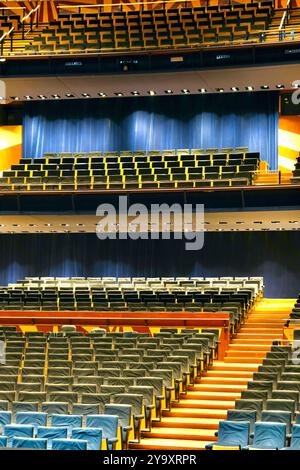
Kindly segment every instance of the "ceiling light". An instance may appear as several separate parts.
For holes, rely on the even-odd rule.
[[[204,88],[202,88],[198,90],[202,93],[206,93],[208,91]]]
[[[153,90],[149,90],[148,93],[151,97],[152,96],[156,95],[156,92]]]
[[[82,93],[82,96],[86,98],[89,98],[91,96],[87,93]]]
[[[34,98],[31,97],[33,96],[27,95],[25,96],[26,100],[30,100]]]
[[[284,85],[282,84],[277,84],[276,87],[278,89],[283,89],[284,87]]]
[[[6,60],[6,58],[2,57],[0,58],[0,62],[5,62]]]
[[[44,95],[38,95],[39,98],[43,100],[47,99],[46,98],[46,96]]]
[[[67,93],[66,96],[68,98],[74,97],[74,95],[70,93]]]
[[[180,91],[184,94],[188,94],[191,92],[187,89],[183,89]]]
[[[15,97],[11,97],[12,100],[18,101],[19,99],[19,97],[17,96]]]
[[[293,88],[300,88],[300,81],[298,80],[294,81],[292,84]]]
[[[231,89],[234,93],[235,92],[239,91],[239,88],[234,86],[235,87],[231,87]]]
[[[101,97],[106,97],[107,96],[106,93],[102,92],[101,92],[97,94]]]
[[[121,92],[117,92],[113,94],[117,95],[115,96],[122,97],[123,95],[123,93]]]
[[[224,89],[222,88],[217,88],[216,90],[221,93],[225,92],[224,91]]]
[[[55,99],[59,99],[61,97],[57,94],[55,94],[51,96]]]
[[[253,91],[254,89],[255,88],[251,86],[247,86],[246,89],[248,91]]]
[[[141,94],[137,91],[134,91],[130,93],[134,96],[137,96]]]
[[[269,89],[269,86],[267,85],[262,85],[261,88],[262,89],[267,90],[265,89]]]
[[[168,89],[164,91],[166,92],[164,93],[168,94],[172,94],[174,92],[170,89]]]

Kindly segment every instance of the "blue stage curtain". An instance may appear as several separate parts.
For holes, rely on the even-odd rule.
[[[146,97],[88,100],[75,100],[56,102],[26,103],[23,124],[23,157],[40,157],[46,152],[73,152],[170,149],[177,148],[196,148],[248,146],[251,151],[260,151],[262,160],[269,162],[270,169],[276,169],[278,161],[277,141],[278,123],[278,92],[260,92],[258,93],[240,93],[186,96]]]
[[[17,234],[0,236],[0,267],[1,285],[5,285],[9,282],[14,282],[26,276],[155,276],[264,276],[266,288],[265,293],[266,297],[283,298],[296,298],[299,291],[299,268],[300,263],[299,236],[298,232],[221,232],[206,232],[203,250],[196,251],[185,251],[184,240],[110,240],[100,241],[95,234]]]

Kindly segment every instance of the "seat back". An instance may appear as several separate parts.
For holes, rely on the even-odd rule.
[[[112,415],[104,414],[100,415],[96,414],[97,415],[91,415],[87,416],[86,422],[86,426],[90,428],[102,428],[102,438],[104,439],[117,438],[118,425],[118,421],[119,417],[116,415]]]
[[[100,428],[91,428],[87,427],[85,428],[73,428],[72,431],[72,439],[78,439],[82,440],[87,441],[87,450],[101,450],[102,444],[102,429]]]
[[[286,430],[287,434],[290,434],[291,430],[292,417],[292,413],[287,411],[266,410],[263,410],[261,416],[261,421],[266,422],[285,423],[287,427]]]
[[[300,424],[294,424],[292,430],[291,444],[290,445],[291,448],[296,450],[300,450]]]
[[[47,439],[43,438],[31,438],[15,437],[12,439],[11,446],[13,448],[36,449],[44,450],[47,449]]]
[[[87,450],[88,442],[83,440],[77,439],[53,439],[52,444],[52,450],[64,450],[62,451],[68,450],[72,451],[79,450]]]
[[[253,446],[254,448],[271,449],[279,449],[285,447],[286,437],[286,424],[282,423],[262,422],[255,423]]]
[[[254,433],[254,426],[256,419],[256,411],[254,410],[245,410],[231,409],[227,411],[227,420],[232,421],[245,421],[249,422],[250,426],[250,433]]]
[[[249,421],[231,421],[228,420],[219,422],[218,441],[217,445],[226,446],[232,446],[243,447],[247,446],[249,441],[250,425]]]

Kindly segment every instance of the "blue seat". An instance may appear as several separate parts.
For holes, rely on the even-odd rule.
[[[11,440],[12,438],[17,437],[26,437],[33,438],[34,430],[34,426],[30,425],[14,424],[8,424],[3,426],[3,435],[5,435],[8,439],[8,444],[10,447]]]
[[[78,439],[53,439],[52,444],[52,450],[68,450],[72,451],[79,450],[87,450],[87,441],[82,440]]]
[[[102,446],[102,429],[100,428],[91,428],[87,427],[85,428],[73,428],[72,431],[72,439],[78,439],[82,440],[87,441],[87,450],[101,450]]]
[[[132,411],[131,405],[121,404],[105,404],[104,413],[110,415],[114,415],[118,416],[118,421],[120,425],[121,429],[122,450],[128,450],[128,443],[129,433],[132,429],[131,425],[131,421]]]
[[[0,411],[0,429],[1,433],[3,430],[3,426],[7,424],[11,424],[12,417],[12,413],[9,411]]]
[[[289,447],[285,447],[279,450],[300,450],[300,424],[294,424],[292,428],[292,433],[290,446]]]
[[[245,410],[231,409],[227,411],[227,420],[232,421],[248,421],[250,424],[250,433],[254,433],[254,426],[256,419],[256,411],[254,410]]]
[[[247,446],[246,448],[255,449],[275,450],[285,447],[286,439],[286,423],[259,422],[255,423],[253,443],[251,446]]]
[[[47,422],[47,413],[37,412],[20,412],[16,414],[15,421],[18,424],[29,424],[34,426],[35,430],[39,426],[46,426]]]
[[[12,403],[12,410],[13,416],[20,412],[38,412],[38,408],[39,406],[38,402],[21,402],[17,401]]]
[[[91,415],[87,416],[86,422],[86,426],[90,428],[102,428],[102,439],[106,439],[107,450],[114,450],[116,446],[118,439],[117,435],[118,431],[118,416],[114,415],[107,415],[105,414],[101,415],[97,414],[95,415]]]
[[[0,436],[0,448],[4,448],[7,447],[8,439],[6,436]]]
[[[249,421],[220,421],[219,423],[218,438],[217,442],[206,445],[206,449],[212,449],[216,446],[235,448],[240,449],[248,445],[249,441],[250,425]]]
[[[266,422],[285,423],[287,427],[286,429],[287,435],[290,435],[291,431],[292,419],[292,413],[287,411],[267,410],[263,411],[262,410],[261,418],[261,422]]]
[[[18,437],[14,437],[12,440],[11,447],[14,448],[35,449],[40,449],[44,450],[47,449],[47,439],[25,438]]]
[[[37,438],[44,438],[48,440],[48,449],[52,449],[52,443],[53,439],[66,439],[68,435],[68,427],[50,427],[42,426],[37,428]]]
[[[73,428],[81,428],[82,426],[82,416],[80,415],[72,415],[64,414],[66,415],[60,414],[55,414],[51,416],[51,426],[58,427],[67,427],[68,429],[68,436],[70,436]]]
[[[50,416],[54,414],[68,414],[68,406],[69,406],[67,402],[44,402],[41,407],[41,411],[46,413]]]
[[[99,414],[99,405],[97,404],[86,404],[80,403],[78,404],[73,404],[72,410],[72,414],[78,415],[77,414],[84,416],[90,415]]]

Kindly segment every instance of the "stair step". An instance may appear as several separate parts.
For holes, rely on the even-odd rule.
[[[186,395],[182,395],[182,400],[189,402],[191,400],[203,400],[216,401],[214,400],[231,401],[240,398],[240,393],[238,392],[233,391],[227,392],[221,392],[211,391],[208,393],[205,391],[198,390],[196,391],[191,391]],[[184,402],[180,402],[180,404],[182,403]]]
[[[244,341],[248,340],[253,341],[253,340],[258,341],[268,341],[272,342],[275,336],[274,333],[254,333],[248,332],[250,333],[244,332],[240,332],[237,336],[233,341]]]
[[[259,358],[264,358],[266,354],[266,351],[255,351],[249,350],[251,351],[237,350],[229,350],[226,354],[226,358],[229,357],[239,357],[252,358],[250,357]]]
[[[233,398],[230,400],[222,399],[216,400],[201,398],[203,399],[189,399],[181,400],[180,403],[175,403],[177,402],[172,403],[172,408],[181,408],[179,409],[186,408],[194,408],[198,410],[202,407],[205,408],[221,410],[226,410],[234,407],[235,399],[239,398]]]
[[[205,450],[205,445],[210,443],[211,440],[204,441],[186,440],[176,439],[178,440],[172,439],[148,438],[150,439],[144,439],[138,444],[133,442],[129,444],[130,449],[134,449],[157,450],[179,450],[177,451],[186,450]]]
[[[239,344],[231,344],[229,350],[230,351],[237,351],[235,350],[242,351],[255,351],[259,352],[268,351],[270,350],[270,345],[252,344],[243,344],[237,343]]]
[[[209,372],[212,371],[232,371],[232,372],[236,371],[237,373],[242,372],[252,372],[257,370],[257,366],[256,363],[252,363],[250,362],[246,364],[240,364],[240,361],[236,360],[236,361],[229,366],[229,365],[224,362],[218,363],[216,360]]]
[[[179,417],[188,419],[193,418],[197,419],[200,418],[217,419],[221,420],[226,418],[227,414],[227,409],[220,409],[208,408],[202,407],[204,408],[174,408],[170,411],[163,411],[163,417]]]
[[[204,385],[202,386],[209,386],[220,387],[224,385],[225,386],[235,386],[240,387],[248,383],[249,379],[253,378],[252,377],[252,373],[243,378],[239,377],[235,377],[229,376],[231,377],[221,376],[213,376],[203,377],[200,383]]]
[[[147,431],[142,433],[142,437],[145,438],[149,437],[154,438],[158,438],[179,439],[184,440],[191,439],[197,441],[209,440],[213,441],[217,441],[217,437],[215,435],[215,429],[200,429],[196,428],[196,429],[185,428],[184,431],[180,428],[176,428],[153,428],[152,432]]]
[[[195,418],[177,417],[165,417],[164,415],[163,420],[159,422],[153,421],[152,424],[153,428],[158,427],[167,428],[171,427],[171,428],[176,426],[176,428],[210,429],[217,430],[219,424],[220,418],[211,418],[199,417]]]
[[[226,393],[235,392],[239,393],[241,389],[245,389],[247,387],[248,379],[245,379],[245,383],[243,384],[239,383],[235,384],[227,384],[229,383],[221,384],[219,380],[218,383],[203,383],[196,385],[188,390],[190,396],[190,393],[195,392],[222,392]]]
[[[252,363],[261,364],[262,360],[262,358],[258,357],[256,358],[252,357],[246,358],[248,357],[227,357],[224,359],[226,363],[230,363],[235,362],[238,360],[241,363],[248,363],[248,362],[250,359]]]

